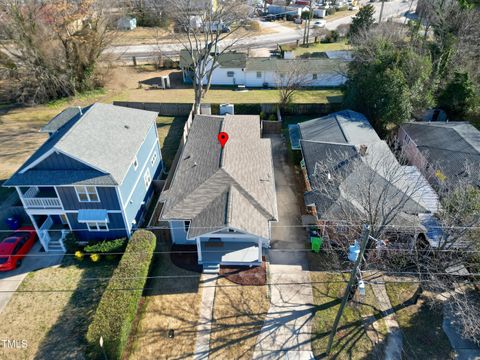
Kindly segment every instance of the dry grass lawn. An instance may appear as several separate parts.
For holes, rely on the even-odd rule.
[[[380,343],[387,334],[386,326],[383,320],[379,318],[379,311],[375,308],[376,300],[371,288],[367,285],[365,298],[357,297],[346,306],[338,328],[331,354],[332,358],[339,359],[374,359],[381,355],[383,350]],[[326,349],[329,334],[338,311],[346,284],[342,275],[322,272],[312,271],[311,276],[314,302],[317,309],[312,325],[312,348],[315,356],[320,356]]]
[[[199,317],[199,306],[202,292],[198,290],[200,274],[181,269],[172,264],[168,254],[157,254],[149,276],[173,276],[169,278],[162,278],[150,279],[147,283],[147,289],[144,299],[144,304],[140,316],[140,320],[136,329],[132,329],[131,342],[128,359],[189,359],[193,357],[196,335],[196,328]],[[174,329],[174,338],[168,338],[168,329]]]
[[[60,267],[51,267],[30,273],[24,280],[3,311],[0,323],[0,329],[1,339],[20,340],[26,340],[28,346],[24,349],[10,349],[0,348],[0,359],[85,359],[86,343],[84,337],[103,291],[108,280],[99,280],[81,281],[86,278],[108,278],[114,270],[114,263],[104,262],[93,264],[86,260],[80,264],[70,258],[64,260]]]
[[[260,331],[269,308],[269,302],[267,288],[266,286],[242,286],[234,284],[225,278],[220,278],[217,283],[213,315],[214,317],[210,341],[210,359],[251,359],[255,346],[257,337]]]

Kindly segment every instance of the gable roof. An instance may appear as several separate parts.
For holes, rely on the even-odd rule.
[[[112,185],[121,184],[135,156],[149,131],[155,123],[158,113],[99,103],[95,103],[80,116],[74,116],[56,131],[21,167],[4,185],[9,186],[79,184]],[[86,170],[36,170],[35,165],[55,152],[57,152],[87,165],[92,169]]]
[[[61,112],[48,122],[45,126],[40,129],[40,132],[52,133],[57,131],[64,126],[64,125],[75,117],[81,116],[82,112],[81,107],[68,107]]]
[[[247,54],[238,52],[226,52],[218,55],[218,63],[221,67],[232,68],[245,68],[247,60]],[[179,64],[180,68],[187,68],[191,66],[193,62],[189,51],[183,48],[180,52],[180,59]]]
[[[165,202],[159,219],[164,220],[182,219],[191,221],[188,237],[193,238],[217,230],[229,227],[264,238],[269,238],[269,222],[277,218],[276,198],[270,140],[260,138],[260,122],[258,116],[239,115],[213,116],[197,115],[192,124],[187,141],[183,149],[170,187],[162,193],[160,201]],[[221,130],[230,134],[223,151],[216,137]]]
[[[323,117],[303,122],[298,124],[301,138],[304,140],[332,142],[333,143],[365,144],[382,141],[369,122],[363,114],[349,110],[345,110],[336,112]]]
[[[302,63],[305,68],[309,69],[309,73],[316,73],[320,74],[337,73],[346,69],[346,62],[335,59],[314,58],[302,59],[299,58],[295,59],[284,59],[276,57],[268,57],[264,58],[256,57],[248,57],[246,63],[246,69],[249,71],[273,71],[288,72],[292,66],[301,66]]]
[[[445,175],[452,178],[460,175],[464,172],[466,163],[473,165],[477,170],[480,166],[480,131],[470,124],[465,122],[432,123],[416,122],[403,124],[402,127],[405,131],[415,143],[417,147],[432,165],[439,166]]]

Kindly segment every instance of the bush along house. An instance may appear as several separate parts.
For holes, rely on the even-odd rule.
[[[105,104],[96,103],[86,108],[68,108],[51,120],[41,131],[49,134],[49,138],[20,168],[3,186],[15,187],[26,212],[37,232],[42,245],[46,251],[65,251],[63,241],[68,232],[73,232],[80,241],[111,239],[121,237],[129,237],[138,224],[142,221],[153,193],[152,181],[162,172],[163,164],[158,138],[156,124],[157,113]]]

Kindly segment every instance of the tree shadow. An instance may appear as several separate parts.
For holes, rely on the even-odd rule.
[[[55,324],[50,329],[41,343],[34,359],[80,359],[85,357],[87,343],[85,338],[89,325],[92,320],[101,297],[116,266],[116,261],[109,262],[105,261],[94,264],[86,260],[79,262],[69,257],[63,260],[61,267],[76,266],[84,270],[80,279],[69,300]]]

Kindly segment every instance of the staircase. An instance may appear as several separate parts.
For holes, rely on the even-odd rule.
[[[61,232],[57,231],[50,235],[50,240],[48,243],[48,252],[51,253],[65,253],[66,251],[63,244],[63,240],[68,232],[68,230],[62,230]]]
[[[203,267],[203,273],[210,274],[219,274],[220,264],[204,264]]]

